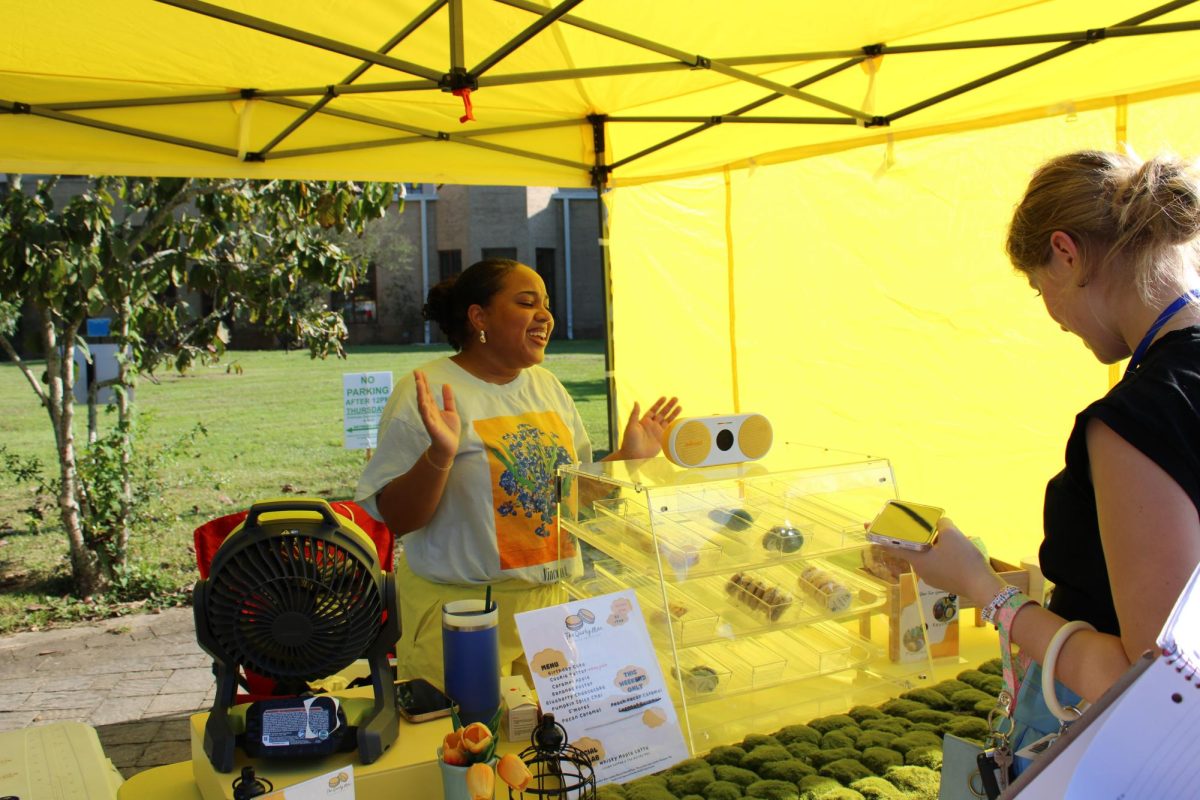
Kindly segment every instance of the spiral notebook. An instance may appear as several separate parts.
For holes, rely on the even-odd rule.
[[[1157,800],[1200,796],[1200,566],[1196,567],[1157,639],[1161,651],[1147,653],[1008,789],[1003,798],[1071,800]]]

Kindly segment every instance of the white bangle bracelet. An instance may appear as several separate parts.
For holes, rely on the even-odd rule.
[[[1056,693],[1054,676],[1058,657],[1068,638],[1075,633],[1081,630],[1095,631],[1095,627],[1086,622],[1077,620],[1065,623],[1053,636],[1048,646],[1043,660],[1041,677],[1043,698],[1046,705],[1056,718],[1063,722],[1071,722],[1078,718],[1081,709],[1075,708],[1075,714],[1069,713],[1058,701]]]

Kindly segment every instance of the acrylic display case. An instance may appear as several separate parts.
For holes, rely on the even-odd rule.
[[[559,517],[564,543],[581,553],[580,565],[562,582],[569,598],[583,599],[629,588],[635,589],[692,753],[826,714],[842,713],[858,703],[876,703],[898,695],[930,670],[930,661],[895,664],[886,652],[888,592],[861,571],[866,524],[896,492],[891,466],[885,459],[784,469],[765,462],[687,470],[659,458],[628,462],[606,462],[560,469]]]

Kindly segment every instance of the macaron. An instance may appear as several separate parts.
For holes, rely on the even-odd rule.
[[[708,515],[712,520],[734,531],[741,531],[749,528],[753,520],[753,516],[747,511],[741,508],[727,509],[717,508],[710,511]]]
[[[762,540],[762,546],[768,551],[786,554],[797,552],[803,547],[805,540],[803,532],[789,525],[784,524],[772,527],[764,536]]]

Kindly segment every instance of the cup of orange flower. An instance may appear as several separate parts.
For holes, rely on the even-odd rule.
[[[482,723],[476,722],[464,727],[458,727],[444,737],[443,744],[438,751],[442,779],[444,800],[494,800],[497,773],[509,787],[522,791],[532,778],[528,768],[518,756],[510,753],[498,759],[495,755],[496,740],[494,729]]]

